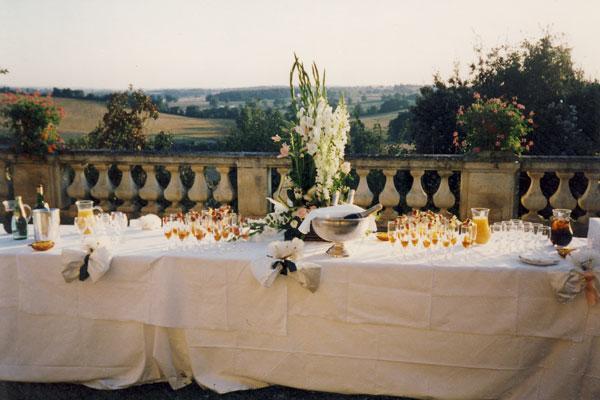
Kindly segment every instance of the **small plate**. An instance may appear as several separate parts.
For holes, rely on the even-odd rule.
[[[519,254],[519,260],[524,263],[531,265],[540,266],[550,266],[558,264],[560,260],[552,257],[542,255],[530,254]]]

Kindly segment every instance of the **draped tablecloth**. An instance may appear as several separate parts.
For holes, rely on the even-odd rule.
[[[5,236],[0,237],[0,380],[81,382],[97,388],[119,388],[138,383],[167,380],[177,389],[194,379],[200,384],[220,392],[261,387],[271,384],[345,393],[391,394],[419,398],[461,399],[591,399],[600,397],[600,310],[588,306],[583,296],[568,304],[558,304],[550,283],[552,273],[570,268],[566,262],[547,268],[525,266],[516,260],[517,253],[485,247],[404,258],[387,243],[368,240],[351,244],[352,258],[335,260],[323,254],[327,244],[307,243],[305,258],[322,266],[321,285],[314,294],[300,286],[295,280],[280,276],[270,288],[261,287],[250,272],[250,262],[265,255],[266,243],[240,243],[215,249],[167,251],[161,233],[130,230],[116,252],[110,270],[100,281],[65,283],[60,272],[60,248],[77,247],[77,237],[66,233],[55,249],[41,254]]]

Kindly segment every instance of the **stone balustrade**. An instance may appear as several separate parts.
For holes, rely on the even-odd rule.
[[[0,151],[0,168],[8,173],[0,174],[0,199],[7,198],[12,190],[30,203],[34,201],[36,184],[44,183],[50,205],[62,208],[65,219],[76,215],[74,200],[93,199],[105,210],[119,210],[134,216],[147,213],[162,214],[220,204],[231,204],[243,215],[259,216],[271,211],[266,197],[286,198],[290,182],[285,178],[289,168],[288,160],[280,159],[269,153],[202,153],[169,155],[124,153],[100,151],[73,152],[51,157],[44,161],[34,161]],[[460,155],[408,155],[399,157],[366,156],[349,158],[353,168],[356,203],[366,208],[378,200],[384,206],[382,222],[412,209],[432,208],[445,213],[454,212],[462,218],[468,218],[470,207],[490,207],[492,221],[521,217],[527,221],[547,222],[549,208],[578,209],[578,226],[585,227],[590,217],[598,216],[600,209],[600,157],[538,157],[528,156],[500,161],[468,158]],[[541,182],[550,176],[559,181],[553,193],[548,193]],[[576,196],[571,187],[576,180],[581,187],[582,178],[588,187]]]

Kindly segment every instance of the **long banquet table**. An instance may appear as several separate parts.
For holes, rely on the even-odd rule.
[[[39,253],[4,234],[0,236],[0,380],[51,382],[79,382],[95,388],[114,389],[147,382],[167,381],[176,389],[193,381],[219,392],[262,387],[273,384],[330,392],[384,394],[421,398],[458,399],[600,399],[600,306],[589,308],[583,296],[568,304],[559,304],[549,283],[552,275],[569,267],[566,262],[547,268],[530,267],[516,262],[516,253],[485,249],[456,250],[449,258],[441,254],[404,259],[387,244],[367,239],[351,245],[352,258],[334,259],[323,254],[327,244],[308,243],[305,250],[306,260],[322,265],[321,286],[313,294],[288,277],[280,276],[270,288],[260,286],[250,271],[250,263],[265,256],[267,242],[247,242],[215,249],[167,251],[161,233],[130,229],[116,249],[110,271],[99,281],[65,283],[61,274],[60,249],[79,246],[73,228],[63,227],[63,239],[51,251]]]

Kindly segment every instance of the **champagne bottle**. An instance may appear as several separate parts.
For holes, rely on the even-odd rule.
[[[43,185],[39,184],[37,188],[36,202],[34,208],[32,209],[47,209],[49,208],[48,203],[45,202]]]
[[[368,217],[368,216],[381,210],[383,207],[381,203],[379,203],[374,206],[370,208],[369,209],[359,213],[352,213],[347,215],[342,218],[346,219],[360,219]]]
[[[28,233],[27,220],[25,216],[26,214],[23,206],[22,197],[20,196],[15,196],[15,208],[13,212],[13,226],[12,235],[14,240],[20,240],[27,239]]]

